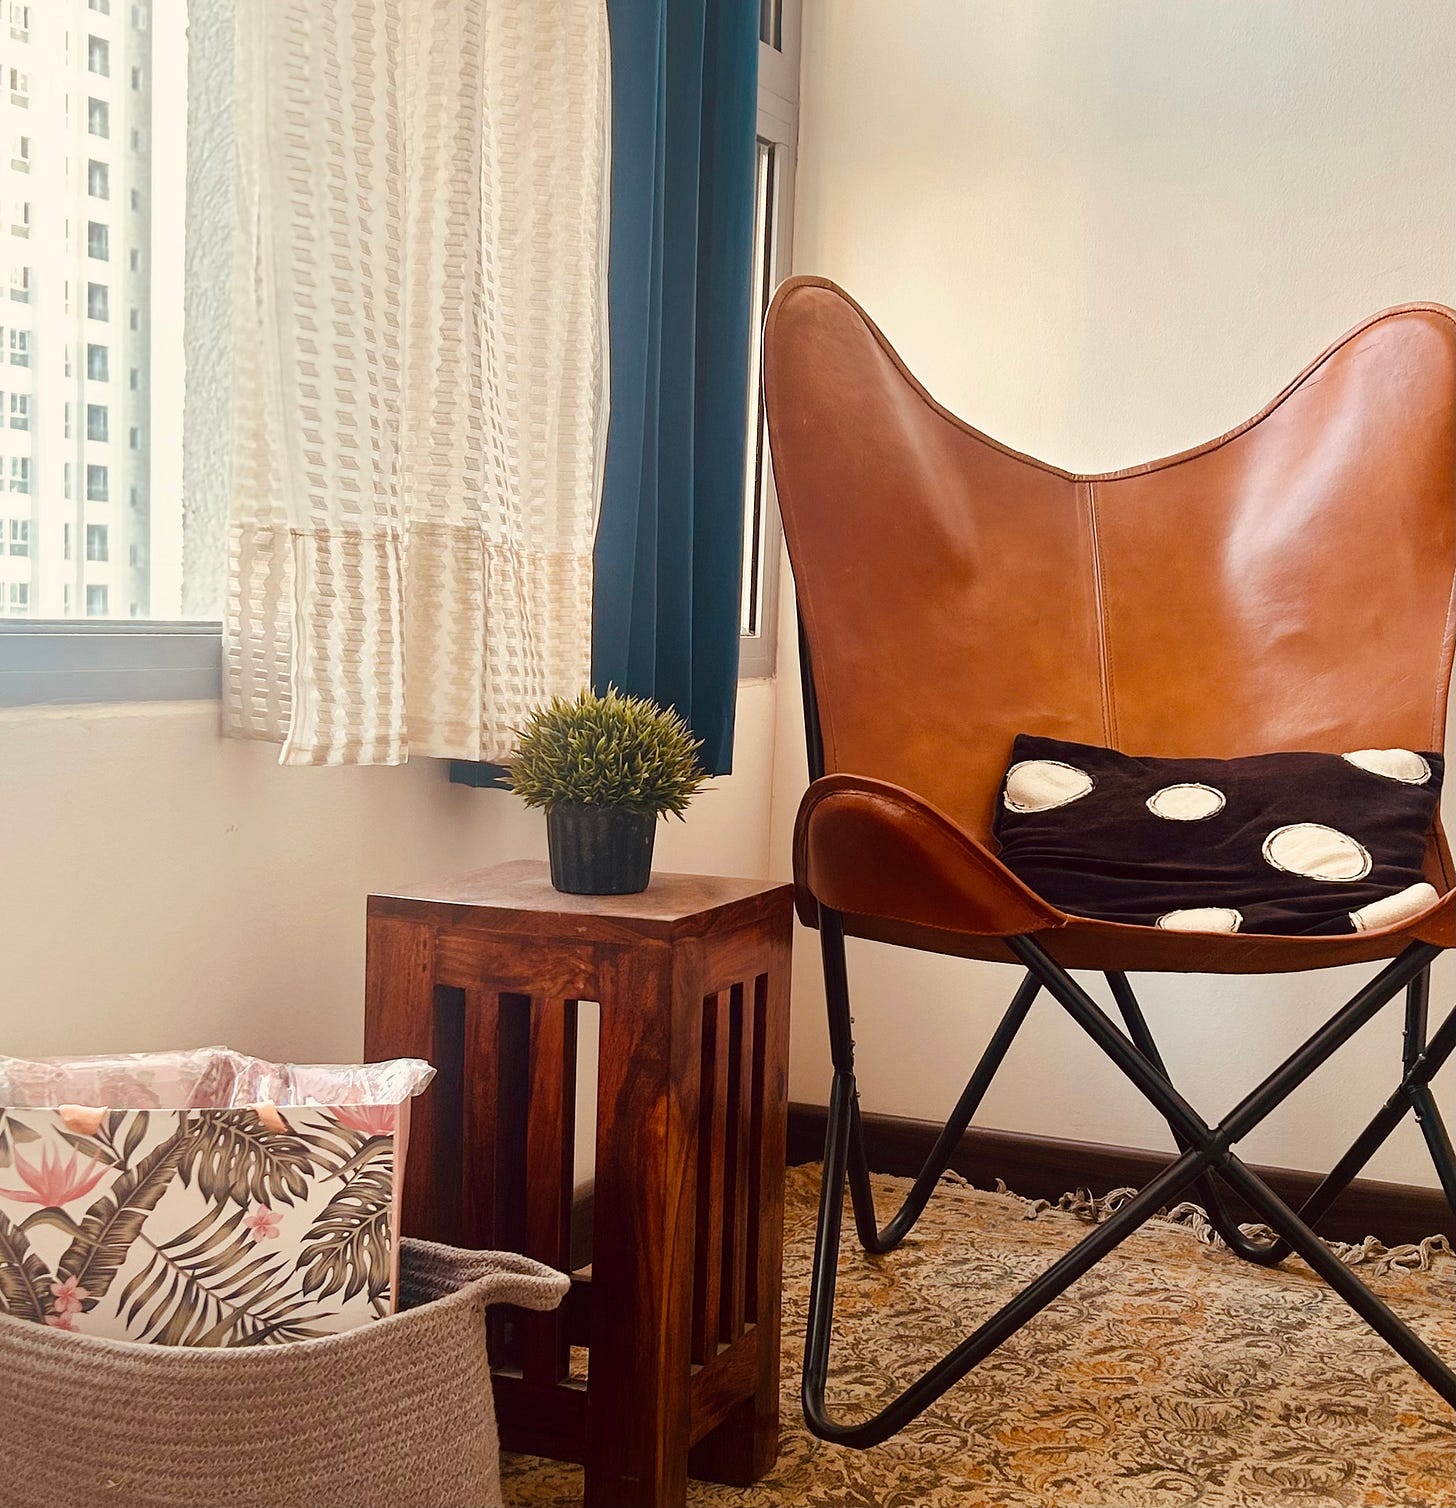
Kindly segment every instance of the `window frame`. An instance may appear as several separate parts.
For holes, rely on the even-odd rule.
[[[91,618],[49,620],[0,617],[0,707],[142,701],[219,700],[221,693],[221,625],[216,622],[160,621]]]
[[[764,309],[775,288],[791,271],[799,112],[799,83],[802,25],[802,0],[781,0],[779,48],[760,41],[756,140],[773,151],[773,177],[768,234],[770,256],[763,288],[764,306],[753,310],[751,335],[756,351],[749,370],[758,369],[757,352]],[[771,679],[776,673],[782,546],[782,530],[763,421],[761,380],[750,401],[756,416],[756,440],[747,453],[747,466],[761,472],[759,535],[760,579],[757,633],[739,633],[739,680]],[[742,571],[754,568],[746,540]]]

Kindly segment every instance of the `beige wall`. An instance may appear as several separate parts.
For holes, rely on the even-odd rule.
[[[361,1051],[364,898],[372,890],[520,856],[544,856],[544,821],[507,794],[450,786],[442,762],[419,761],[398,769],[284,769],[274,748],[220,739],[215,704],[177,703],[0,712],[0,961],[0,1051],[18,1055],[140,1050],[220,1042],[262,1055],[306,1060],[353,1059]],[[774,689],[765,681],[740,688],[736,773],[704,791],[684,822],[664,822],[657,833],[659,868],[755,875],[764,872],[767,854]]]
[[[1076,469],[1108,469],[1172,452],[1215,435],[1253,413],[1332,339],[1371,311],[1410,298],[1456,299],[1456,7],[1446,0],[976,0],[806,0],[794,265],[838,280],[862,302],[939,399],[1009,445]],[[862,943],[851,949],[865,1105],[870,1109],[931,1118],[947,1111],[1014,980],[1010,969],[903,955]],[[1217,1115],[1314,1027],[1331,996],[1360,977],[1343,974],[1240,981],[1149,979],[1149,1016],[1188,1095],[1205,1112]],[[1147,1147],[1168,1145],[1162,1125],[1132,1100],[1111,1068],[1092,1063],[1075,1029],[1044,1004],[985,1106],[987,1124]],[[1326,1167],[1341,1127],[1354,1128],[1388,1091],[1399,1038],[1393,1018],[1365,1030],[1305,1095],[1246,1143],[1260,1160]],[[800,938],[794,1033],[794,1095],[823,1103],[828,1072],[813,938]],[[796,689],[782,673],[773,856],[782,869],[803,775]],[[1377,1176],[1434,1182],[1410,1127],[1371,1167]],[[1438,970],[1437,999],[1452,998],[1450,962]],[[1449,1103],[1456,1074],[1438,1082]]]

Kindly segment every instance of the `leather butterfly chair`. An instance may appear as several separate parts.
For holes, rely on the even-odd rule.
[[[823,278],[793,278],[776,292],[764,332],[765,395],[775,477],[798,595],[811,783],[798,815],[794,860],[800,918],[821,931],[833,1073],[803,1381],[806,1420],[820,1437],[864,1447],[893,1435],[1162,1207],[1195,1188],[1223,1239],[1245,1260],[1270,1264],[1296,1252],[1453,1405],[1456,1374],[1317,1239],[1311,1228],[1409,1111],[1419,1118],[1446,1196],[1456,1210],[1456,1160],[1428,1084],[1456,1046],[1456,1010],[1428,1036],[1428,964],[1456,939],[1456,878],[1438,821],[1424,863],[1438,902],[1401,924],[1344,936],[1210,935],[1079,919],[1045,902],[997,860],[990,821],[1015,734],[1026,732],[1165,757],[1230,757],[1285,750],[1343,751],[1369,747],[1441,748],[1456,626],[1456,315],[1440,305],[1410,305],[1379,314],[1334,344],[1256,417],[1213,442],[1161,461],[1102,475],[1076,475],[1016,453],[963,423],[929,397],[860,306]],[[1180,1153],[1161,1174],[871,1419],[839,1423],[824,1402],[845,1177],[861,1244],[870,1253],[891,1250],[914,1224],[1040,989],[1062,1006],[1169,1122]],[[879,1229],[869,1182],[856,1089],[844,936],[1025,967],[1023,981],[902,1208]],[[1172,1087],[1126,971],[1245,973],[1302,971],[1386,959],[1387,965],[1279,1068],[1212,1127]],[[1392,1095],[1297,1215],[1242,1163],[1233,1147],[1400,991],[1405,990],[1404,1060]],[[1221,1182],[1240,1195],[1275,1234],[1257,1241],[1238,1230],[1218,1195]],[[1105,971],[1126,1029],[1121,1031],[1067,971]]]

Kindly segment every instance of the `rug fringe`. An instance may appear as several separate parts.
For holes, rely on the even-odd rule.
[[[1456,1256],[1448,1237],[1436,1233],[1417,1242],[1389,1247],[1371,1235],[1356,1243],[1326,1240],[1324,1244],[1348,1267],[1369,1266],[1376,1276],[1392,1272],[1410,1273],[1429,1270],[1438,1256]],[[1089,1224],[1101,1223],[1138,1194],[1138,1189],[1124,1186],[1097,1197],[1084,1187],[1062,1194],[1055,1203],[1045,1199],[1026,1199],[1007,1187],[1003,1180],[995,1179],[995,1192],[1019,1199],[1026,1207],[1025,1219],[1035,1220],[1046,1210],[1064,1211]],[[1226,1245],[1213,1228],[1203,1207],[1192,1201],[1183,1201],[1153,1217],[1157,1222],[1190,1232],[1203,1245],[1226,1249]],[[1245,1234],[1257,1239],[1271,1239],[1274,1233],[1264,1224],[1250,1223],[1239,1226]],[[949,1180],[971,1186],[958,1174],[948,1173]]]

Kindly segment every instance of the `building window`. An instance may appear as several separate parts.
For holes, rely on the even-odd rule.
[[[31,216],[31,205],[29,201],[19,201],[16,206],[14,219],[11,228],[14,235],[28,237],[30,232]]]
[[[129,329],[134,332],[139,331],[140,327],[140,313],[137,308],[133,307],[129,311]]]
[[[129,429],[129,448],[133,451],[138,451],[140,448],[140,441],[141,431],[139,426],[131,426]]]
[[[131,188],[129,197],[130,207],[132,211],[139,211],[141,207],[140,191],[135,188]]]
[[[30,521],[26,519],[11,519],[9,531],[9,553],[13,556],[30,557]]]
[[[106,405],[87,404],[87,440],[103,442],[109,440],[109,409]]]
[[[133,66],[131,70],[131,89],[138,92],[141,88],[141,68],[138,66]]]
[[[147,554],[145,546],[139,542],[132,542],[129,547],[129,563],[132,568],[145,568],[147,561]]]
[[[109,350],[107,346],[98,344],[87,344],[87,376],[90,381],[104,382],[109,380]]]
[[[88,68],[90,72],[105,77],[110,77],[110,54],[109,43],[104,39],[93,35],[88,37],[87,52]]]
[[[63,559],[69,562],[72,558],[72,525],[69,521],[63,524]]]
[[[23,303],[29,303],[31,296],[31,268],[23,266],[12,267],[10,296],[12,300]]]
[[[87,616],[106,616],[109,610],[109,590],[106,585],[88,584],[86,588],[86,610]]]
[[[143,136],[139,128],[132,127],[130,134],[130,144],[133,151],[139,152],[143,149],[144,143]]]
[[[134,273],[140,271],[140,251],[136,248],[131,248],[128,256],[129,270]]]
[[[109,562],[109,527],[104,524],[86,524],[86,558],[88,562]]]
[[[10,461],[9,490],[13,492],[28,494],[32,491],[31,463],[29,457],[11,456]]]
[[[103,464],[86,464],[86,496],[88,501],[104,502],[109,500],[109,468]]]
[[[9,610],[12,614],[28,614],[30,605],[30,584],[26,582],[11,582],[9,586],[8,596]]]
[[[106,14],[110,14],[110,0],[88,0],[88,8],[97,13]]]
[[[87,283],[87,318],[99,321],[109,321],[109,294],[107,286],[95,283]]]
[[[63,486],[65,500],[70,500],[73,496],[72,465],[71,461],[65,461],[63,469],[64,473]]]
[[[88,130],[90,134],[99,138],[110,138],[109,103],[92,97],[88,99]]]
[[[12,393],[10,397],[9,427],[18,430],[30,430],[30,396],[22,393]]]
[[[14,40],[25,41],[29,40],[30,22],[30,5],[16,2],[11,5],[11,35]]]
[[[88,161],[88,193],[97,199],[106,200],[110,199],[109,186],[109,169],[107,165],[93,159]]]
[[[129,368],[129,387],[131,391],[138,391],[140,387],[140,370],[135,367]]]
[[[31,138],[26,135],[20,135],[15,138],[12,151],[12,167],[19,171],[28,172],[30,168],[31,150]]]
[[[28,109],[30,89],[30,83],[28,73],[13,67],[9,71],[9,79],[12,103]]]
[[[30,332],[25,330],[12,329],[10,333],[10,361],[12,365],[27,367],[31,366],[30,341]]]
[[[132,27],[139,31],[145,31],[148,23],[147,7],[142,4],[133,4],[132,9]]]
[[[89,221],[87,234],[88,256],[93,259],[103,261],[109,260],[109,227],[104,223]]]

